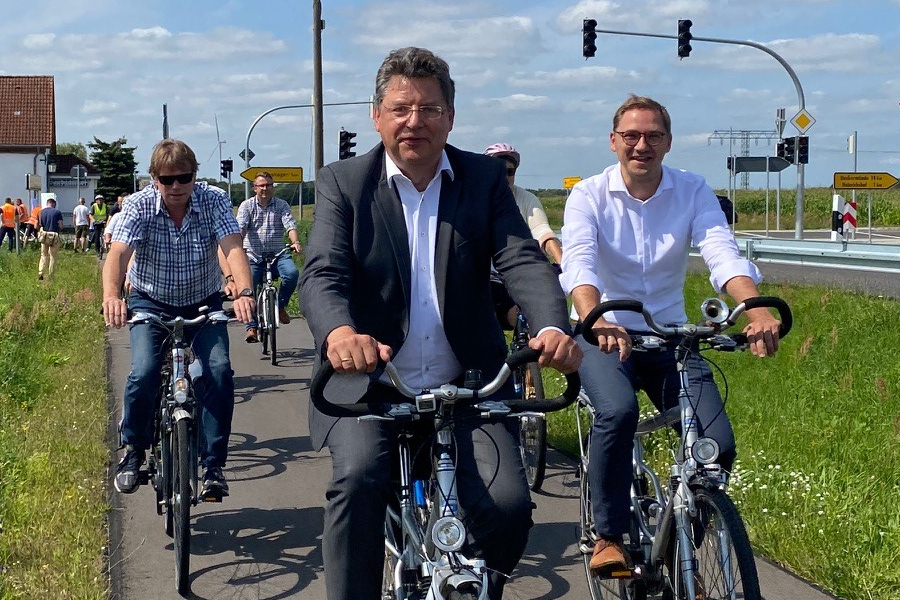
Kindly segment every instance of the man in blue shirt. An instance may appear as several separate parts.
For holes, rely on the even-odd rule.
[[[225,191],[196,180],[198,165],[194,152],[182,141],[166,139],[154,146],[149,170],[155,184],[129,197],[117,221],[103,273],[103,308],[107,325],[123,327],[127,320],[126,306],[120,295],[130,257],[136,258],[128,272],[132,288],[127,302],[130,310],[194,318],[203,305],[213,311],[221,309],[221,273],[217,253],[220,248],[240,292],[233,305],[237,318],[246,324],[255,311],[248,261],[242,249],[238,226]],[[234,386],[226,327],[206,326],[188,332],[188,340],[202,368],[202,443],[200,460],[205,468],[200,496],[227,496],[229,491],[223,475],[234,404]],[[126,451],[117,468],[114,484],[118,492],[133,493],[139,485],[138,472],[151,442],[151,429],[167,332],[150,323],[131,326],[132,367],[125,389],[121,435]]]
[[[44,280],[45,269],[51,278],[54,272],[57,252],[59,245],[59,237],[63,223],[62,213],[56,207],[56,199],[50,198],[46,206],[40,213],[39,218],[40,228],[44,232],[41,243],[41,257],[39,263],[39,280]]]

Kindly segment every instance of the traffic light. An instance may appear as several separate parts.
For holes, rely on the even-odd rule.
[[[678,57],[682,59],[689,56],[692,49],[690,42],[693,36],[690,31],[692,24],[692,20],[678,20],[678,30],[677,41],[678,45],[677,49]]]
[[[224,179],[229,179],[230,174],[233,172],[233,161],[230,159],[221,160],[221,177]]]
[[[595,30],[598,22],[594,19],[583,19],[583,57],[585,58],[594,57],[596,53],[596,46],[595,42],[597,37]]]
[[[785,138],[777,144],[777,156],[787,161],[792,164],[796,164],[796,142],[797,138],[793,137]]]
[[[339,134],[339,159],[341,160],[356,156],[356,153],[350,150],[357,144],[351,140],[358,134],[354,132],[346,131],[342,128]]]
[[[799,136],[797,139],[797,164],[808,164],[809,160],[809,140],[808,136]]]

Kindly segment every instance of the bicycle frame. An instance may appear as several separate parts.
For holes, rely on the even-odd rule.
[[[642,313],[650,329],[664,337],[632,335],[635,349],[651,350],[674,344],[679,386],[677,405],[638,423],[633,445],[631,499],[633,525],[625,547],[639,552],[643,560],[636,562],[631,574],[633,579],[643,581],[649,592],[661,591],[667,583],[662,569],[672,549],[673,523],[679,554],[676,558],[686,598],[696,598],[696,566],[691,519],[698,515],[694,490],[699,488],[724,490],[728,476],[718,463],[719,446],[712,438],[701,437],[690,391],[688,360],[701,340],[720,350],[735,350],[738,346],[737,336],[727,336],[720,333],[730,328],[746,309],[761,306],[777,307],[783,320],[781,337],[790,330],[792,319],[788,306],[778,298],[754,298],[742,303],[732,312],[718,299],[707,300],[700,309],[708,320],[702,325],[662,326],[654,322],[639,303],[631,301],[612,301],[601,304],[585,319],[586,339],[590,340],[592,324],[604,313],[611,310],[627,310]],[[675,459],[669,468],[668,485],[664,494],[659,477],[645,460],[644,438],[649,434],[680,422],[682,460]],[[580,473],[587,477],[590,428],[584,432],[580,410],[587,410],[592,424],[595,411],[583,391],[577,404],[576,427],[580,442]],[[724,537],[719,558],[727,590],[734,590],[728,531],[723,529],[717,533]],[[656,520],[651,531],[650,519]]]

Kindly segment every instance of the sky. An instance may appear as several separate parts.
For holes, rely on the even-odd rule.
[[[664,104],[672,116],[674,142],[665,164],[703,174],[714,188],[728,188],[727,155],[741,153],[742,130],[774,136],[778,108],[791,119],[801,106],[798,91],[784,66],[757,47],[694,40],[691,56],[679,61],[676,40],[600,33],[595,58],[582,58],[582,19],[596,18],[598,29],[674,36],[678,19],[691,19],[693,36],[762,44],[782,57],[798,76],[807,110],[817,122],[809,128],[810,161],[805,174],[806,187],[831,185],[834,172],[855,169],[846,139],[857,131],[857,171],[900,173],[900,0],[682,0],[660,1],[457,0],[452,2],[322,0],[322,36],[325,163],[336,160],[339,129],[355,132],[359,154],[379,143],[367,105],[326,106],[331,103],[367,102],[373,93],[375,73],[388,51],[409,45],[429,48],[448,62],[456,85],[455,121],[448,142],[475,153],[496,142],[511,143],[523,154],[516,183],[528,188],[561,188],[563,177],[589,177],[616,161],[608,141],[613,113],[630,93],[648,96]],[[18,4],[0,23],[0,75],[51,75],[55,77],[57,142],[113,141],[124,136],[135,151],[139,171],[146,173],[152,147],[162,136],[162,105],[167,105],[170,136],[187,141],[198,157],[201,177],[219,178],[219,156],[235,160],[235,182],[244,164],[239,156],[254,120],[272,108],[311,104],[313,88],[312,2],[289,0],[149,0],[140,3],[117,0],[44,0]],[[252,167],[302,166],[305,180],[314,180],[312,118],[310,108],[283,108],[264,116],[251,132]],[[775,141],[749,140],[750,156],[774,155]],[[796,187],[797,171],[793,166],[781,173],[782,188]],[[750,188],[767,187],[765,172],[749,176]],[[784,135],[799,134],[789,122]]]

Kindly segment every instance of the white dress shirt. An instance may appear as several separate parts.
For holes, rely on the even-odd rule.
[[[701,176],[663,166],[663,175],[657,191],[646,201],[637,200],[628,193],[618,163],[574,186],[566,203],[562,230],[563,252],[561,283],[567,294],[580,285],[591,285],[600,291],[602,300],[632,299],[640,301],[658,323],[686,323],[683,292],[690,247],[697,246],[710,271],[710,281],[717,292],[734,276],[749,276],[757,285],[762,278],[757,266],[742,257],[713,191]],[[647,331],[642,315],[620,311],[606,314],[606,319],[632,330]]]
[[[437,219],[443,171],[447,172],[452,179],[454,175],[445,151],[438,169],[424,192],[419,192],[386,153],[386,175],[399,194],[406,223],[411,261],[411,299],[408,334],[402,346],[392,360],[404,382],[411,387],[421,389],[435,387],[453,380],[462,374],[462,368],[453,351],[446,336],[439,308],[434,272]],[[381,380],[388,381],[385,375]]]

